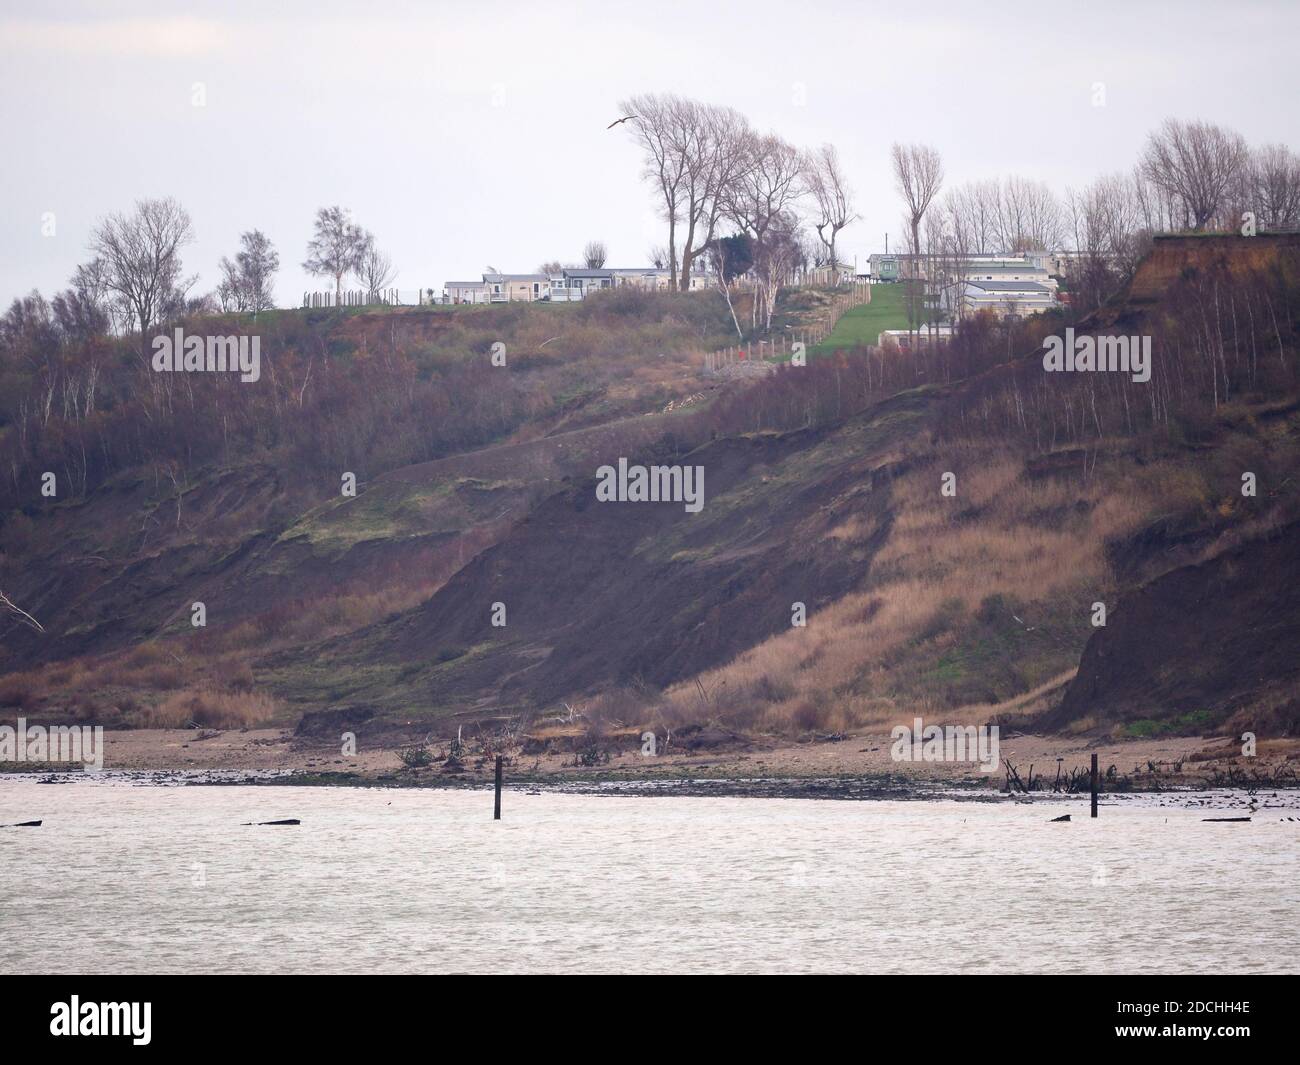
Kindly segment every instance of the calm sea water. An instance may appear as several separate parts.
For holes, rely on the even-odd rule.
[[[0,829],[0,972],[681,972],[859,971],[882,972],[1300,972],[1300,823],[1278,819],[1295,811],[1263,810],[1252,824],[1205,824],[1206,811],[1121,803],[1092,822],[1080,803],[856,802],[737,798],[641,798],[505,792],[503,821],[491,821],[491,792],[269,787],[148,787],[96,783],[56,785],[0,780],[0,822],[43,818],[40,829]],[[241,827],[241,822],[301,817],[299,827]],[[1061,811],[1075,815],[1070,824],[1048,824]]]

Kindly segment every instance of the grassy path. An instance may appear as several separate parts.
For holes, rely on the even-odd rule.
[[[904,284],[876,284],[871,287],[871,303],[850,309],[840,318],[830,336],[823,342],[810,348],[810,352],[817,354],[828,354],[839,348],[848,348],[860,344],[877,344],[880,333],[888,329],[906,329],[908,324],[904,300]]]

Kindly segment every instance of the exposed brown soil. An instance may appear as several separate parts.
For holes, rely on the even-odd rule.
[[[1262,729],[1270,735],[1300,734],[1300,536],[1299,522],[1250,541],[1202,563],[1178,568],[1125,595],[1085,646],[1077,676],[1068,687],[1059,708],[1041,718],[1041,726],[1053,730],[1090,715],[1108,723],[1193,716],[1184,728],[1224,723],[1231,717],[1234,727]]]
[[[884,405],[833,438],[818,432],[719,440],[684,456],[645,449],[633,453],[635,461],[682,462],[704,466],[707,504],[700,514],[687,513],[681,503],[597,503],[594,491],[596,465],[618,462],[625,440],[589,454],[589,474],[535,507],[501,542],[479,555],[418,609],[323,649],[321,662],[332,669],[349,660],[399,662],[441,659],[417,683],[418,701],[446,712],[483,717],[536,708],[609,685],[666,685],[712,666],[790,626],[790,605],[798,600],[812,612],[857,586],[867,574],[871,553],[886,535],[889,476],[878,469],[894,447],[923,421],[928,401],[917,397]],[[865,548],[825,536],[844,512],[877,514],[882,530]],[[382,705],[390,693],[381,682],[352,691],[355,698]],[[506,604],[506,627],[492,626],[492,603]]]

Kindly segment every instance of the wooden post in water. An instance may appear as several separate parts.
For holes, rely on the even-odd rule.
[[[502,755],[497,755],[495,761],[495,787],[494,820],[499,820],[501,816],[502,771]],[[1095,815],[1095,786],[1094,788],[1094,817]],[[1094,757],[1094,783],[1095,781],[1095,755]]]
[[[1091,817],[1095,819],[1098,815],[1098,794],[1099,780],[1098,755],[1094,752],[1091,757]]]

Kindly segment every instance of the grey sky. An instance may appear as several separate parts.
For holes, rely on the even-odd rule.
[[[1298,147],[1300,4],[1059,3],[1006,5],[800,2],[494,3],[11,3],[0,5],[0,83],[6,143],[0,178],[0,301],[39,286],[47,295],[67,282],[96,219],[143,196],[175,195],[190,211],[198,238],[184,256],[202,291],[215,288],[217,260],[235,251],[241,230],[261,227],[282,253],[277,302],[296,306],[305,288],[327,288],[300,270],[315,208],[332,202],[348,206],[393,257],[402,290],[475,277],[488,266],[527,272],[546,259],[577,259],[586,240],[604,239],[613,265],[640,265],[663,235],[634,145],[622,127],[606,132],[620,98],[641,91],[672,91],[731,106],[797,144],[836,143],[855,190],[862,219],[843,234],[841,249],[861,258],[897,236],[900,208],[887,165],[892,140],[923,140],[943,152],[949,183],[1010,173],[1047,180],[1057,191],[1132,164],[1147,132],[1166,116],[1208,119],[1236,127],[1253,144],[1277,140]],[[43,213],[55,212],[56,236],[40,233]],[[1095,82],[1106,84],[1106,107],[1092,106]],[[190,103],[196,81],[206,88],[206,107]]]

